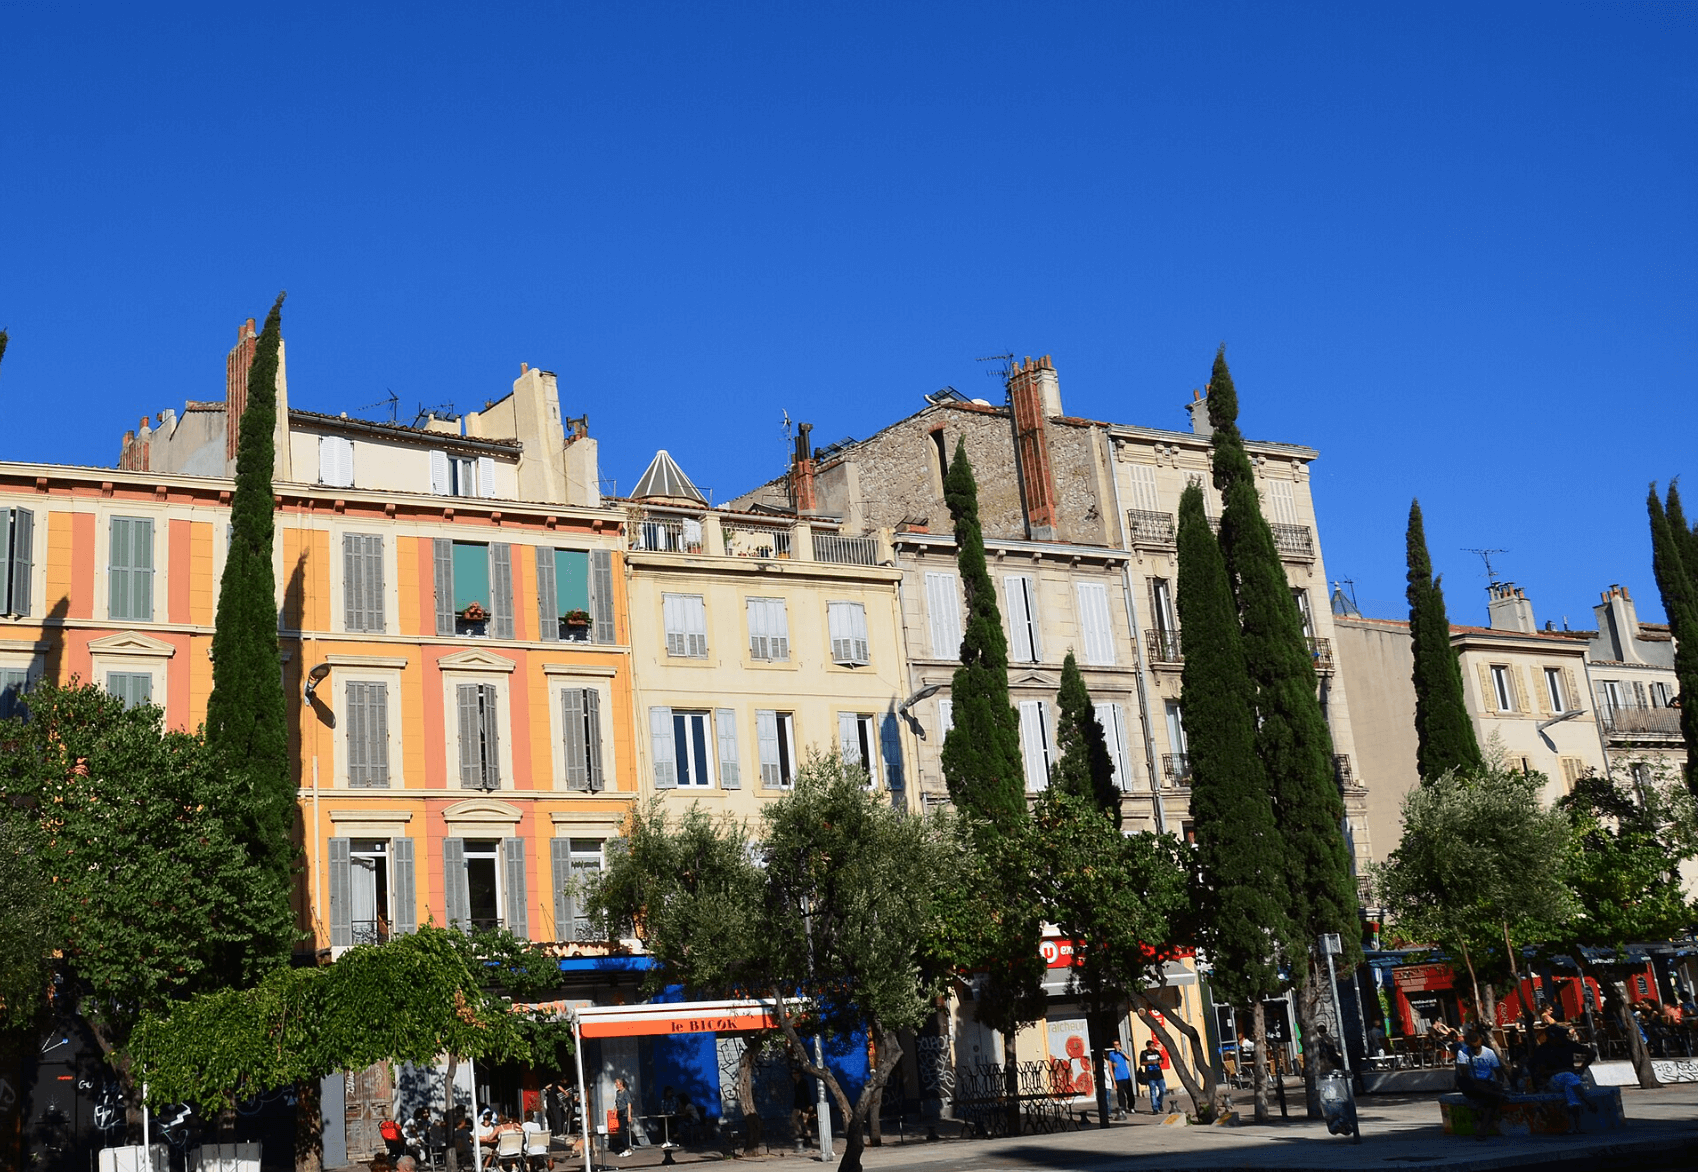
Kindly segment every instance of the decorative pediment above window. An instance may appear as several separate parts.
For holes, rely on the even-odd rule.
[[[519,807],[501,800],[485,798],[473,798],[456,803],[443,810],[444,821],[453,824],[511,825],[521,821],[522,812]]]
[[[173,644],[134,632],[123,632],[91,640],[87,646],[92,654],[110,655],[131,655],[158,658],[169,658],[175,655],[176,648]]]
[[[441,658],[438,662],[439,669],[446,671],[491,672],[513,673],[516,668],[516,662],[508,658],[480,649],[475,649],[455,653]]]
[[[1043,673],[1032,671],[1010,679],[1010,686],[1037,686],[1047,688],[1052,690],[1059,687],[1059,680],[1048,676]]]

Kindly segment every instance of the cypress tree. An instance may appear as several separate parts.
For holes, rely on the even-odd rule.
[[[960,652],[961,664],[952,679],[953,727],[946,736],[942,752],[942,766],[950,796],[957,808],[1000,829],[1027,818],[1024,777],[1019,741],[1018,715],[1010,705],[1007,677],[1008,653],[993,582],[987,567],[978,508],[976,483],[963,441],[959,442],[945,478],[945,499],[953,520],[959,568],[965,593],[967,620]]]
[[[1681,729],[1687,756],[1684,771],[1687,788],[1698,796],[1698,535],[1687,527],[1677,488],[1671,484],[1666,512],[1653,483],[1648,498],[1654,574],[1675,643],[1674,664],[1682,702]]]
[[[1222,346],[1217,354],[1208,392],[1208,412],[1214,431],[1214,479],[1224,498],[1220,540],[1231,580],[1235,583],[1246,666],[1256,687],[1257,753],[1268,774],[1275,801],[1276,819],[1286,846],[1288,913],[1295,938],[1309,954],[1309,964],[1291,966],[1303,985],[1299,1008],[1305,1031],[1313,1028],[1324,990],[1326,967],[1313,956],[1321,933],[1338,933],[1345,951],[1344,968],[1351,969],[1361,962],[1357,895],[1342,830],[1343,804],[1334,776],[1330,733],[1319,703],[1316,667],[1302,628],[1302,619],[1269,526],[1261,512],[1253,470],[1236,424],[1238,402]],[[1311,1064],[1305,1074],[1311,1116],[1320,1111]]]
[[[9,340],[9,333],[5,330],[0,328],[0,361],[3,361],[4,356]]]
[[[1074,653],[1070,649],[1064,661],[1058,697],[1057,745],[1061,755],[1051,769],[1051,787],[1090,801],[1112,820],[1117,829],[1121,826],[1120,794],[1113,775],[1113,762],[1106,743],[1106,737],[1077,664]]]
[[[1434,577],[1425,537],[1422,513],[1418,501],[1412,501],[1406,534],[1407,594],[1410,610],[1409,628],[1413,647],[1413,682],[1416,699],[1417,762],[1419,778],[1428,782],[1448,771],[1477,772],[1484,763],[1466,707],[1459,661],[1450,644],[1448,617],[1439,579]]]
[[[1211,985],[1220,1001],[1255,1008],[1280,988],[1275,956],[1291,933],[1285,917],[1285,847],[1275,821],[1273,795],[1256,749],[1255,691],[1244,655],[1237,611],[1223,557],[1207,521],[1202,486],[1192,483],[1181,497],[1177,541],[1178,568],[1177,603],[1185,647],[1182,681],[1182,717],[1191,768],[1191,810],[1199,862],[1196,897],[1202,940],[1213,966]],[[1258,1118],[1268,1113],[1264,1071],[1258,1063],[1256,1105]]]
[[[234,817],[236,834],[269,878],[273,897],[287,903],[291,895],[296,856],[293,832],[297,792],[288,761],[287,711],[281,675],[273,565],[274,509],[272,490],[282,295],[266,317],[250,367],[247,402],[240,421],[235,487],[231,508],[231,540],[221,583],[213,642],[213,688],[207,704],[206,738],[235,783],[243,802]]]

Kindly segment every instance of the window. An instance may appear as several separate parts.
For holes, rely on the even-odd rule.
[[[431,491],[438,495],[491,498],[495,495],[494,480],[494,459],[488,456],[474,457],[452,455],[443,451],[432,451],[430,455],[431,469]]]
[[[1031,577],[1023,575],[1005,576],[1005,589],[1008,601],[1012,659],[1021,662],[1040,662],[1041,650],[1038,632],[1034,585]]]
[[[937,700],[938,710],[938,729],[940,741],[954,728],[953,715],[953,702],[951,698],[941,697]]]
[[[1627,706],[1624,690],[1620,681],[1612,680],[1601,680],[1596,683],[1596,688],[1599,707],[1607,711],[1615,711]]]
[[[443,839],[445,904],[449,923],[464,928],[486,928],[505,927],[521,938],[528,937],[527,915],[525,839],[515,837],[494,840],[450,838]]]
[[[674,657],[707,658],[704,599],[701,595],[663,594],[663,618],[668,656]]]
[[[1183,721],[1182,706],[1179,702],[1170,701],[1166,702],[1166,723],[1170,748],[1175,755],[1182,758],[1188,756],[1188,748]]]
[[[343,534],[343,555],[344,626],[348,632],[383,632],[385,628],[384,615],[384,573],[383,538],[377,535]]]
[[[501,787],[497,687],[492,684],[460,684],[456,688],[461,786],[467,789],[492,790]]]
[[[1649,685],[1650,702],[1653,707],[1666,708],[1671,706],[1670,702],[1672,698],[1670,686],[1665,682],[1654,682]]]
[[[1309,596],[1307,590],[1302,588],[1293,588],[1292,593],[1300,617],[1303,635],[1307,638],[1314,638],[1313,618],[1310,606]]]
[[[1081,582],[1076,585],[1080,624],[1083,638],[1085,663],[1111,667],[1115,662],[1114,640],[1105,584]]]
[[[467,543],[438,538],[433,542],[437,634],[512,639],[514,634],[511,546],[505,543]]]
[[[846,713],[839,713],[839,746],[845,766],[853,766],[866,770],[869,788],[876,788],[879,783],[879,742],[875,715]]]
[[[785,600],[775,598],[748,598],[747,603],[747,618],[751,657],[756,660],[780,662],[789,660],[787,616]]]
[[[938,659],[959,660],[962,639],[961,600],[957,574],[944,572],[927,572],[924,577],[928,612],[931,656]]]
[[[1291,481],[1274,479],[1265,482],[1265,495],[1270,522],[1283,525],[1301,525],[1294,498],[1294,486]]]
[[[153,616],[153,521],[143,518],[113,517],[110,523],[110,539],[108,573],[109,595],[109,614],[111,619],[150,622]]]
[[[494,928],[500,926],[501,889],[500,869],[497,865],[500,843],[493,840],[467,840],[465,844],[465,860],[468,895],[467,925],[477,928]]]
[[[126,708],[134,708],[140,705],[151,703],[152,676],[148,673],[120,672],[108,672],[107,677],[107,692],[123,702]]]
[[[933,487],[935,492],[941,497],[945,491],[944,482],[947,475],[949,462],[946,436],[943,427],[939,426],[929,433],[935,458],[937,477]]]
[[[344,722],[346,726],[348,769],[348,786],[356,788],[384,788],[389,785],[388,720],[388,696],[386,683],[348,681],[345,686]]]
[[[794,779],[796,759],[793,714],[768,710],[756,710],[756,726],[763,788],[789,788]]]
[[[353,461],[353,446],[351,440],[338,436],[320,436],[319,441],[319,483],[325,486],[340,487],[350,487],[354,484]]]
[[[1136,463],[1126,464],[1130,491],[1130,508],[1147,512],[1160,512],[1161,508],[1155,465]]]
[[[1498,711],[1506,712],[1515,711],[1514,686],[1509,667],[1505,665],[1491,665],[1489,670],[1494,699]]]
[[[33,512],[23,509],[0,509],[0,612],[12,617],[24,617],[30,613],[30,599],[33,541]]]
[[[333,947],[382,942],[396,935],[410,933],[416,929],[413,839],[403,837],[388,839],[367,839],[331,838],[328,845],[329,907],[331,942]]]
[[[566,787],[571,790],[599,792],[605,788],[600,730],[600,694],[595,688],[566,688],[561,691],[563,742]]]
[[[615,642],[611,553],[607,550],[577,550],[538,548],[536,552],[540,638],[549,641],[555,640],[609,644]]]
[[[1021,747],[1025,769],[1026,790],[1034,792],[1048,787],[1051,762],[1051,743],[1047,717],[1047,704],[1040,700],[1020,701],[1018,706]]]
[[[828,607],[828,625],[833,663],[847,666],[867,665],[870,661],[868,636],[864,605],[853,602],[829,602]]]
[[[1559,765],[1566,789],[1572,791],[1579,780],[1590,773],[1590,769],[1586,765],[1583,758],[1576,756],[1566,756],[1559,756]]]
[[[550,841],[555,905],[556,937],[561,940],[589,940],[595,938],[595,926],[588,916],[584,898],[590,885],[605,867],[604,844],[602,839],[558,837]]]
[[[741,777],[736,715],[733,709],[721,708],[715,710],[715,726],[718,742],[719,783],[721,788],[728,790],[740,788]]]
[[[28,713],[22,697],[30,685],[28,668],[12,668],[0,667],[0,720],[15,718],[27,718]]]
[[[391,921],[387,842],[383,840],[353,840],[350,845],[350,923],[352,944],[374,944],[386,942],[391,934]]]
[[[1563,681],[1561,668],[1544,668],[1545,682],[1551,708],[1552,714],[1562,714],[1568,710],[1567,699]]]
[[[651,741],[654,759],[656,789],[713,787],[714,779],[710,746],[719,739],[710,728],[710,712],[675,710],[668,707],[652,707],[650,711]]]
[[[1094,710],[1097,720],[1103,730],[1105,741],[1113,767],[1115,784],[1121,791],[1130,791],[1132,782],[1132,772],[1126,752],[1126,741],[1123,710],[1117,703],[1095,703]]]
[[[1152,612],[1152,621],[1156,630],[1165,634],[1171,633],[1178,628],[1171,584],[1166,578],[1150,578]]]

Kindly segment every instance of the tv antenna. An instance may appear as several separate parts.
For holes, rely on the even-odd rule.
[[[1356,595],[1356,585],[1354,580],[1346,577],[1333,580],[1335,591],[1340,591],[1348,600],[1350,606],[1358,616],[1361,612]]]
[[[987,377],[999,377],[1006,384],[1014,372],[1014,356],[1012,352],[974,358],[974,361],[984,363],[996,362],[1001,363],[1000,367],[986,371]]]
[[[1496,585],[1499,580],[1491,561],[1491,554],[1506,554],[1509,550],[1496,548],[1488,549],[1464,547],[1464,551],[1474,553],[1481,557],[1490,583]]]
[[[421,403],[415,417],[412,426],[416,428],[429,416],[433,416],[439,420],[454,420],[458,419],[453,402],[449,402],[431,406],[426,406]]]
[[[397,421],[397,413],[399,398],[390,388],[386,388],[389,392],[388,397],[375,403],[363,406],[357,409],[361,412],[387,407],[389,416],[389,422],[393,423]]]

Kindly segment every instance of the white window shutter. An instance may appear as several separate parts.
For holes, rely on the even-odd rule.
[[[787,610],[784,599],[773,599],[768,602],[768,636],[772,659],[779,661],[789,661],[788,643]]]
[[[1130,778],[1125,750],[1124,731],[1120,706],[1114,703],[1095,703],[1094,710],[1097,720],[1103,731],[1106,745],[1113,765],[1115,785],[1123,791],[1130,789]]]
[[[928,572],[925,577],[932,658],[956,660],[959,656],[962,637],[958,580],[956,574]]]
[[[1014,660],[1022,662],[1036,662],[1038,658],[1035,644],[1029,579],[1021,575],[1010,575],[1005,577],[1005,594],[1007,598],[1012,656]]]
[[[849,713],[839,713],[839,726],[840,750],[845,765],[865,766],[860,749],[856,714]]]
[[[705,602],[701,596],[683,596],[685,605],[686,628],[688,633],[687,654],[692,657],[705,658],[707,654],[707,635],[705,623]]]
[[[1025,768],[1027,790],[1034,792],[1046,788],[1049,781],[1049,756],[1044,701],[1020,701],[1019,708],[1021,745]]]
[[[751,658],[764,661],[769,658],[769,642],[767,632],[767,612],[766,599],[750,598],[746,602],[746,610]]]
[[[1153,512],[1161,512],[1156,470],[1153,465],[1133,463],[1125,465],[1130,483],[1130,508]]]
[[[342,437],[338,446],[338,464],[339,482],[341,486],[350,487],[354,486],[353,443],[349,438]]]
[[[1114,645],[1105,584],[1081,582],[1076,587],[1077,604],[1086,662],[1093,665],[1109,666],[1115,663]]]
[[[779,750],[778,717],[775,710],[757,710],[756,718],[762,788],[779,788],[782,784]]]
[[[739,789],[741,777],[735,711],[727,708],[715,709],[714,719],[718,756],[720,785],[722,789]]]
[[[434,450],[429,453],[430,467],[430,491],[436,495],[452,495],[452,483],[449,460],[446,452]]]
[[[336,436],[319,436],[319,481],[321,485],[333,486],[339,484],[338,462],[336,448]]]
[[[671,707],[650,707],[651,747],[653,756],[654,784],[656,789],[675,789],[677,784],[676,744],[674,739],[673,716]]]
[[[478,496],[485,498],[491,498],[495,497],[494,461],[492,457],[486,456],[480,456],[477,461]]]
[[[948,734],[954,728],[953,715],[953,701],[949,698],[941,698],[937,701],[939,717],[939,730],[940,739]]]

